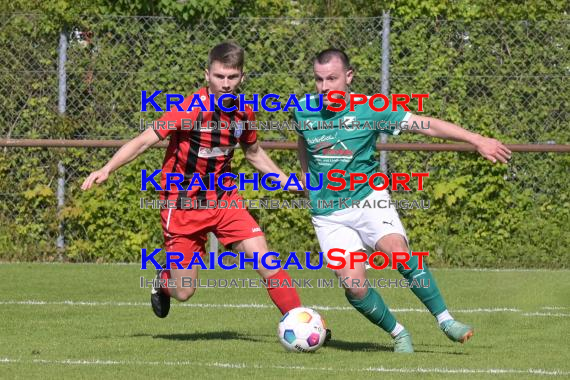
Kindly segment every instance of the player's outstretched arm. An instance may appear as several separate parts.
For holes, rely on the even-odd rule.
[[[306,149],[304,137],[299,136],[297,142],[297,152],[298,158],[300,162],[301,172],[301,182],[305,189],[305,195],[309,196],[306,188],[305,175],[308,171],[308,162]]]
[[[264,174],[271,173],[275,173],[279,175],[278,181],[281,181],[282,186],[287,182],[288,178],[283,172],[269,157],[257,141],[255,143],[247,145],[241,144],[245,154],[245,157],[252,166],[256,169]],[[294,191],[303,191],[303,189],[298,189],[293,185],[289,188]]]
[[[469,143],[475,146],[480,154],[485,158],[495,163],[497,160],[505,164],[511,158],[511,151],[499,141],[495,139],[485,137],[476,133],[470,132],[452,123],[434,118],[412,115],[408,121],[409,124],[417,123],[421,125],[428,125],[429,121],[429,128],[425,129],[421,128],[417,129],[411,129],[411,131],[423,134],[432,137],[436,137],[449,140],[460,141]]]
[[[160,140],[153,129],[148,129],[136,137],[125,144],[120,148],[104,167],[98,170],[93,172],[86,178],[81,187],[82,190],[87,190],[95,183],[99,184],[105,181],[109,176],[115,170],[136,158],[152,145],[153,145]]]

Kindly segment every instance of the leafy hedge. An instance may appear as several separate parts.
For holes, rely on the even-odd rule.
[[[381,18],[355,19],[197,19],[191,14],[186,21],[161,18],[84,17],[71,12],[61,19],[46,15],[2,15],[0,49],[6,69],[0,70],[0,80],[8,84],[0,88],[0,135],[30,138],[130,138],[138,132],[138,119],[157,116],[137,113],[142,88],[187,93],[201,85],[207,49],[225,38],[238,40],[246,49],[248,79],[243,92],[303,93],[313,91],[310,57],[332,44],[346,49],[358,69],[354,92],[375,93],[380,89]],[[569,143],[568,21],[476,21],[472,15],[465,21],[415,20],[416,15],[394,9],[391,38],[391,92],[430,92],[426,108],[429,115],[456,122],[468,129],[512,143],[546,142]],[[471,153],[392,152],[387,156],[390,172],[430,171],[425,192],[393,193],[394,198],[431,200],[431,209],[400,212],[414,249],[431,251],[431,263],[442,266],[505,267],[567,267],[570,242],[569,155],[556,154],[515,154],[511,165],[492,165]],[[141,248],[163,245],[158,211],[139,209],[139,197],[157,196],[140,192],[140,170],[160,168],[164,152],[155,148],[113,175],[107,184],[85,193],[78,189],[84,177],[110,159],[114,149],[21,149],[7,148],[0,151],[0,217],[0,260],[54,260],[60,255],[71,261],[137,261]],[[307,210],[251,210],[266,233],[270,247],[278,252],[319,250]],[[92,32],[93,39],[88,43],[70,37],[67,66],[67,111],[64,117],[57,115],[57,45],[61,28]],[[65,209],[58,214],[55,196],[59,161],[67,168]],[[295,152],[271,150],[270,155],[285,172],[299,172]],[[244,191],[244,198],[294,198],[292,194]],[[294,140],[292,132],[261,132],[261,140]],[[61,220],[65,225],[66,251],[57,253],[55,242]],[[253,173],[240,152],[235,152],[234,171]],[[275,0],[249,7],[243,14],[263,15]],[[258,120],[287,120],[289,114],[259,114]],[[416,135],[405,134],[396,141],[427,141]],[[297,10],[285,7],[284,11],[303,17]],[[536,6],[543,16],[546,7]]]

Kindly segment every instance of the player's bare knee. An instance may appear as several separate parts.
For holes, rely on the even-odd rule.
[[[177,300],[181,302],[184,302],[191,298],[194,294],[197,288],[191,287],[188,288],[184,288],[178,289],[174,292],[173,297]]]
[[[376,251],[381,251],[389,254],[389,255],[393,252],[408,252],[408,246],[404,236],[395,233],[393,234],[389,234],[383,237],[376,242],[375,247]]]
[[[368,287],[366,286],[359,286],[357,287],[349,287],[345,288],[345,291],[350,298],[357,299],[363,299],[366,295],[368,291]]]
[[[260,257],[268,251],[268,248],[266,240],[264,236],[258,236],[251,238],[247,239],[233,243],[233,249],[240,251],[244,251],[247,258],[251,258],[254,256],[253,252],[258,252]]]

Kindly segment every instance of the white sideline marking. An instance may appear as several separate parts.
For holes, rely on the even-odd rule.
[[[76,306],[117,306],[122,307],[127,306],[146,307],[150,307],[150,304],[146,302],[124,302],[106,301],[102,302],[96,301],[73,301],[69,300],[63,301],[50,301],[28,300],[22,301],[0,301],[0,305],[53,305]],[[274,305],[262,304],[215,304],[193,303],[174,303],[172,307],[209,308],[213,308],[264,309],[273,309]],[[516,308],[475,308],[473,309],[455,309],[450,311],[457,313],[483,313],[510,312],[519,313],[523,311]],[[352,311],[354,307],[346,306],[337,306],[309,305],[307,307],[319,310],[332,311]],[[423,308],[390,308],[395,312],[409,312],[428,313],[428,310]]]
[[[555,269],[533,268],[431,268],[430,266],[430,270],[437,271],[456,271],[479,272],[565,272],[570,270],[568,269]]]
[[[205,363],[186,361],[147,361],[103,360],[99,359],[91,360],[66,359],[62,360],[46,360],[40,359],[26,360],[7,358],[0,358],[0,363],[46,364],[71,365],[118,365],[123,366],[127,365],[148,366],[196,366],[220,368],[235,369],[274,369],[335,372],[372,372],[395,373],[430,373],[453,374],[524,374],[548,376],[569,376],[570,372],[553,369],[548,370],[532,368],[526,369],[494,368],[473,369],[467,368],[388,368],[384,367],[350,368],[316,367],[269,365],[264,365],[240,363],[225,363],[221,362]]]
[[[149,303],[143,302],[95,301],[71,301],[73,300],[57,301],[25,300],[21,301],[9,300],[4,301],[0,301],[0,305],[20,305],[41,306],[50,305],[73,306],[85,306],[98,307],[102,306],[121,307],[150,307]],[[452,309],[451,312],[456,313],[465,313],[469,314],[476,313],[514,313],[529,317],[570,317],[569,313],[533,312],[523,312],[523,310],[516,308],[473,308],[471,309]],[[248,309],[273,309],[274,305],[252,303],[248,304],[215,304],[193,303],[174,303],[172,307],[207,308],[225,308]],[[308,305],[306,306],[317,310],[328,311],[351,311],[354,309],[349,306]],[[393,308],[392,311],[399,313],[428,313],[428,310],[423,308]],[[553,310],[564,309],[563,307],[545,306],[541,310]]]
[[[570,317],[570,313],[558,313],[540,312],[534,312],[530,313],[524,313],[521,315],[526,316],[541,316],[560,317]]]

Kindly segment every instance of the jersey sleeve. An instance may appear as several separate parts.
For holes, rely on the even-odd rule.
[[[161,141],[165,139],[172,133],[181,127],[181,118],[178,111],[167,111],[158,119],[154,123],[152,129]]]
[[[240,143],[248,145],[254,144],[257,140],[257,133],[256,129],[252,129],[249,124],[256,121],[255,113],[248,106],[246,109],[247,122],[244,128],[243,132],[239,138]]]
[[[377,122],[383,122],[380,127],[375,129],[380,133],[384,133],[394,135],[398,135],[402,129],[397,127],[400,123],[405,122],[412,116],[412,113],[404,110],[402,106],[398,106],[396,111],[391,111],[391,104],[386,110],[379,112],[370,109],[371,115],[371,119]],[[379,99],[375,99],[374,104],[376,107],[381,108],[384,104],[383,100]]]
[[[174,105],[170,110],[166,112],[158,119],[154,122],[153,129],[161,141],[167,138],[171,133],[181,129],[184,122],[185,128],[190,128],[194,125],[191,123],[195,122],[200,109],[196,107],[187,112],[178,110]],[[184,110],[188,108],[191,100],[191,96],[188,96],[180,105],[181,109]]]

